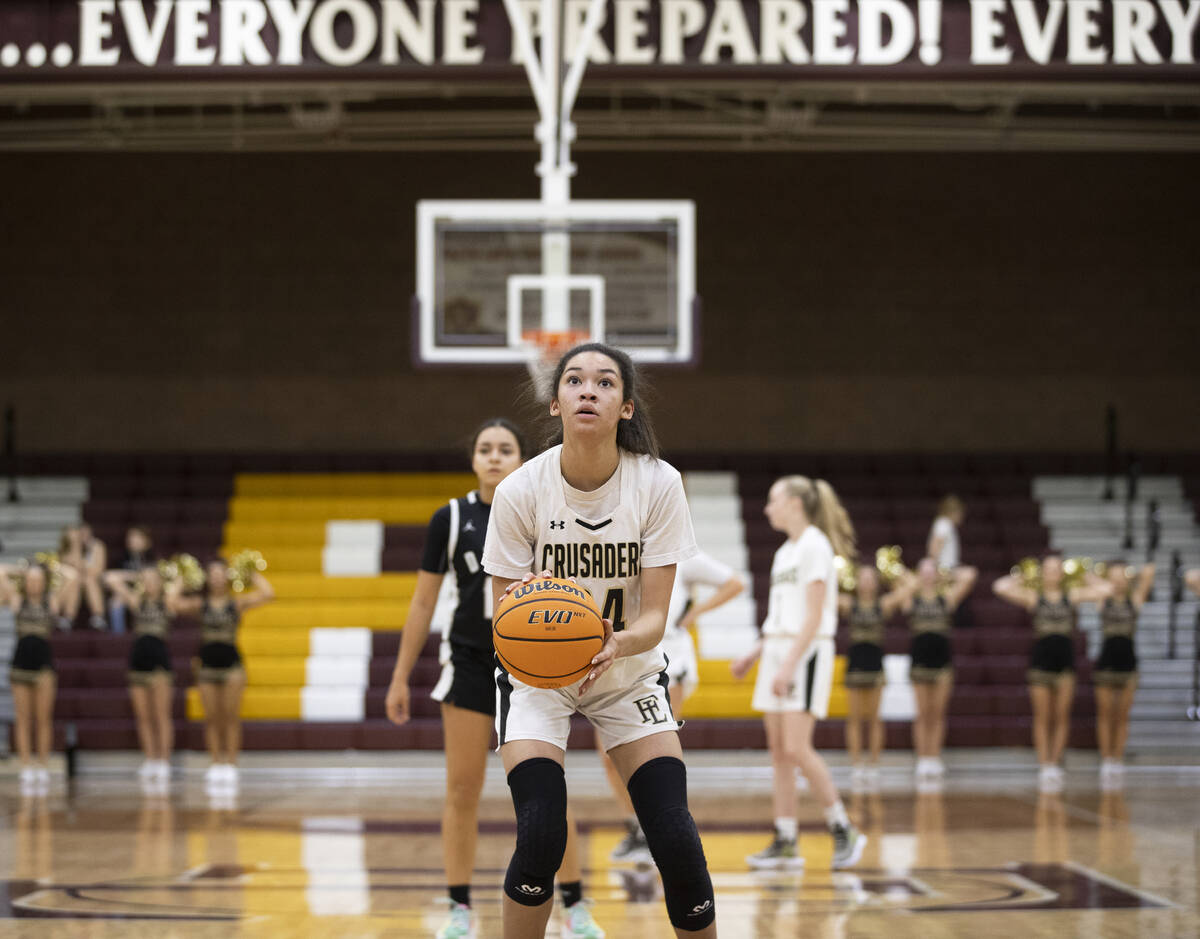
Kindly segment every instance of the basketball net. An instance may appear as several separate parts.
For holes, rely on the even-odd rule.
[[[590,339],[590,333],[585,330],[552,330],[536,329],[522,331],[522,337],[527,355],[527,366],[539,401],[548,403],[553,397],[551,382],[555,368],[562,355],[570,349]]]

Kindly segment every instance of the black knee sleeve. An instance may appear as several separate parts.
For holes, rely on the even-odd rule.
[[[685,766],[678,758],[661,757],[649,761],[637,769],[629,779],[628,790],[651,853],[662,877],[665,901],[670,920],[677,929],[697,931],[710,925],[715,919],[714,895],[701,842],[693,819],[687,807]]]
[[[566,819],[567,797],[563,767],[551,759],[533,758],[520,763],[507,775],[517,819],[517,843],[505,877],[504,892],[516,902],[528,906],[538,906],[552,899],[554,877],[562,861],[567,841],[567,824]]]

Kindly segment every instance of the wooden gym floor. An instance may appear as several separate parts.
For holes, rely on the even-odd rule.
[[[1131,766],[1121,791],[1100,791],[1091,754],[1072,754],[1063,794],[1038,794],[1028,754],[1017,751],[977,751],[951,754],[951,776],[941,792],[914,793],[908,760],[888,762],[878,791],[850,793],[840,753],[832,758],[849,809],[871,839],[861,864],[851,872],[829,871],[830,844],[813,806],[802,798],[800,845],[808,866],[802,874],[751,874],[742,859],[769,839],[769,773],[764,753],[748,751],[690,755],[691,804],[702,833],[716,888],[719,931],[722,937],[918,937],[1194,937],[1200,935],[1198,855],[1200,851],[1200,766],[1141,763]],[[395,754],[369,763],[366,757],[299,754],[248,757],[237,800],[210,800],[202,789],[203,762],[191,754],[180,757],[170,795],[143,795],[131,775],[137,764],[131,755],[96,759],[69,789],[59,777],[46,797],[21,797],[15,775],[0,775],[0,937],[431,937],[440,920],[434,901],[444,892],[438,831],[442,789],[440,754]],[[582,826],[586,893],[595,899],[595,916],[613,939],[646,939],[671,936],[654,872],[614,867],[607,857],[623,831],[593,754],[568,755],[568,785]],[[514,840],[511,807],[498,762],[493,758],[484,797],[474,898],[482,937],[499,937],[499,884]]]

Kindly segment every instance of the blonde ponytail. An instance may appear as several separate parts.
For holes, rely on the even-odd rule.
[[[829,539],[835,554],[853,562],[857,556],[856,537],[850,518],[831,485],[823,479],[814,480],[801,475],[792,475],[781,480],[789,494],[799,498],[809,521],[823,532]]]

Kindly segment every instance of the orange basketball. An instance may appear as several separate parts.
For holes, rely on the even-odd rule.
[[[567,686],[583,678],[591,667],[591,659],[602,649],[604,633],[601,615],[589,591],[569,580],[553,578],[538,578],[525,584],[518,585],[500,601],[493,619],[493,635],[495,650],[502,666],[514,677],[526,684],[541,688],[557,688]]]

